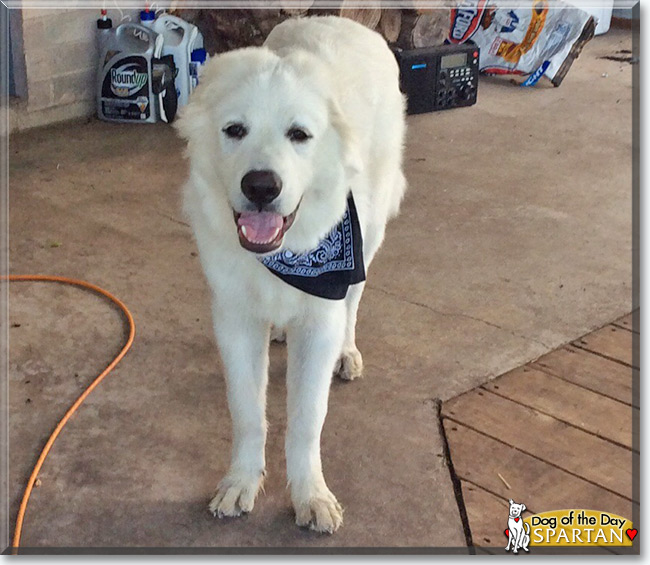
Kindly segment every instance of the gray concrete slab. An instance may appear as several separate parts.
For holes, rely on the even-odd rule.
[[[614,30],[590,43],[560,88],[519,89],[500,79],[484,79],[475,108],[410,117],[406,169],[410,187],[401,216],[390,225],[385,245],[369,273],[369,286],[361,306],[358,335],[368,374],[362,381],[334,384],[323,439],[323,458],[327,481],[346,508],[344,527],[333,536],[321,537],[293,526],[284,476],[284,348],[272,347],[269,404],[268,483],[250,517],[222,522],[208,515],[206,505],[228,462],[230,427],[219,361],[210,328],[208,295],[189,230],[179,212],[179,187],[186,173],[181,143],[168,126],[121,126],[90,121],[29,132],[11,137],[10,205],[11,271],[59,274],[94,281],[115,293],[132,308],[138,327],[135,346],[117,370],[97,389],[63,432],[45,465],[26,515],[24,546],[306,547],[461,547],[465,542],[431,399],[455,396],[631,310],[631,66],[598,58],[630,47],[630,33]],[[11,505],[12,521],[27,473],[52,426],[82,389],[118,350],[124,330],[117,312],[86,292],[40,284],[11,284],[10,321]]]

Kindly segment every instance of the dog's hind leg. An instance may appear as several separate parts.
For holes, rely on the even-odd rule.
[[[300,526],[308,526],[317,531],[332,533],[342,524],[342,508],[326,484],[322,470],[320,447],[321,433],[327,411],[328,396],[334,365],[341,349],[344,333],[345,305],[340,301],[330,305],[287,328],[288,361],[287,366],[287,403],[288,423],[286,439],[287,474],[293,506],[296,514],[296,523]]]
[[[530,552],[528,547],[530,542],[530,526],[526,523],[523,524],[522,541],[522,547],[526,552]]]
[[[226,374],[228,403],[232,420],[233,442],[230,469],[218,485],[216,494],[209,505],[210,512],[220,517],[235,516],[252,510],[256,496],[262,485],[265,473],[265,446],[267,427],[265,412],[268,369],[269,325],[257,319],[241,319],[245,309],[219,308],[215,305],[213,312],[215,332]]]

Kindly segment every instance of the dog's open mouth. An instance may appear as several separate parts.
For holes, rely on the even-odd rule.
[[[288,216],[283,216],[277,213],[267,211],[257,212],[250,212],[246,211],[240,213],[234,212],[234,218],[238,228],[238,233],[240,244],[246,249],[255,253],[268,253],[277,249],[281,246],[285,232],[290,228],[294,221],[297,209]]]

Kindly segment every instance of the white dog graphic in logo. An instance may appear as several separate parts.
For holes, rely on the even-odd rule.
[[[509,511],[508,526],[506,533],[508,536],[508,544],[505,548],[506,551],[512,550],[512,554],[517,554],[519,549],[529,552],[528,546],[530,541],[530,526],[525,524],[521,515],[526,509],[525,504],[517,504],[511,498],[509,501],[510,507]]]

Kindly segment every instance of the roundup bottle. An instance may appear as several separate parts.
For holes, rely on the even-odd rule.
[[[154,92],[153,76],[154,62],[162,53],[163,37],[148,27],[133,23],[123,23],[109,34],[105,28],[99,26],[98,19],[98,27],[102,33],[100,37],[100,64],[97,89],[97,99],[98,117],[103,120],[122,122],[141,122],[152,123],[158,121],[160,114],[158,94]]]

